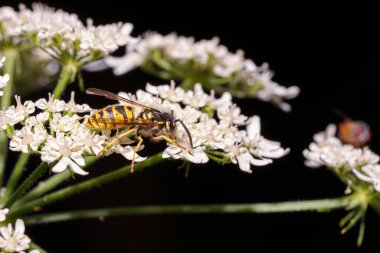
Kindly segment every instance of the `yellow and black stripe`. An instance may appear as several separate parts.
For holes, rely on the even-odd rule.
[[[92,115],[90,116],[88,121],[86,125],[88,127],[99,129],[113,129],[125,127],[130,122],[135,122],[133,108],[129,106],[117,105],[113,105],[111,106],[107,106],[102,109],[97,111]]]

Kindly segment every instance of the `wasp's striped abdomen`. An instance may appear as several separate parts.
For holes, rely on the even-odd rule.
[[[114,129],[126,127],[130,121],[134,121],[134,112],[132,107],[123,105],[111,105],[97,111],[89,117],[88,121],[86,125],[88,127],[99,129]]]

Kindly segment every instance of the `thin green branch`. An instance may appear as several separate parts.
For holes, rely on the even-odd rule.
[[[11,208],[10,212],[7,217],[13,219],[11,218],[16,218],[23,214],[31,212],[35,207],[40,207],[48,205],[60,200],[90,189],[94,188],[109,182],[117,180],[130,174],[131,170],[131,166],[129,165],[105,174],[75,185],[71,186],[65,188],[51,193],[41,197],[33,201],[28,202],[19,206]],[[134,170],[135,172],[139,171],[163,161],[162,156],[162,152],[152,156],[142,162],[135,164]]]
[[[365,229],[365,221],[366,213],[365,210],[361,218],[360,223],[358,237],[357,241],[357,245],[359,248],[362,244],[364,239]]]
[[[6,200],[8,199],[15,188],[19,180],[23,170],[30,156],[28,153],[21,153],[11,173],[11,175],[7,183],[6,188],[5,194],[3,198]]]
[[[34,243],[31,243],[30,246],[30,250],[34,250],[35,249],[39,251],[39,253],[47,253],[47,251],[43,249],[38,245]]]
[[[46,193],[55,188],[70,178],[71,178],[71,173],[68,169],[65,172],[59,173],[48,178],[47,180],[40,183],[32,190],[29,192],[24,196],[15,202],[13,206],[15,207],[39,197]],[[90,166],[93,163],[97,160],[97,156],[89,156],[91,157],[86,157],[85,160],[86,167]]]
[[[73,81],[75,76],[77,72],[77,68],[75,65],[71,64],[67,64],[62,67],[59,80],[53,92],[54,97],[58,99],[61,96],[67,85],[68,84]]]
[[[23,194],[33,186],[38,179],[42,177],[49,167],[49,165],[48,164],[43,162],[43,163],[34,170],[27,179],[24,180],[24,181],[9,198],[10,199],[4,200],[4,205],[5,207],[9,207]]]
[[[199,205],[178,205],[156,206],[125,207],[105,209],[95,209],[76,211],[62,212],[27,216],[22,219],[28,224],[36,224],[56,222],[79,219],[90,218],[99,218],[115,216],[146,215],[188,214],[228,213],[270,213],[293,212],[309,211],[326,212],[347,207],[352,200],[352,196],[343,196],[343,197],[328,199],[316,200],[294,201],[274,203],[235,204],[221,204]]]

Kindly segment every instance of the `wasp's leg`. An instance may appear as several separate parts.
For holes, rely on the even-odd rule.
[[[96,155],[99,156],[100,156],[110,147],[117,141],[121,138],[132,133],[133,132],[137,130],[137,128],[133,128],[128,130],[127,131],[123,132],[116,136],[115,136],[113,140]]]
[[[165,135],[160,135],[153,138],[153,139],[157,141],[164,140],[168,141],[167,142],[172,144],[185,151],[186,151],[186,148],[176,142],[167,136]]]
[[[131,168],[131,172],[133,172],[134,168],[134,163],[137,151],[139,150],[143,141],[142,137],[140,136],[141,135],[137,136],[138,141],[139,141],[136,147],[135,147],[132,159]]]

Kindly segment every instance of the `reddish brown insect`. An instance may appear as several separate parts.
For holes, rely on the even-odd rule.
[[[371,139],[371,131],[369,126],[366,122],[362,121],[357,121],[353,120],[345,114],[339,110],[335,109],[334,108],[334,112],[339,116],[344,119],[340,124],[339,122],[338,136],[341,141],[345,143],[353,145],[355,147],[361,147],[366,145]]]
[[[344,121],[339,124],[339,138],[344,142],[352,145],[355,147],[360,147],[364,146],[370,141],[371,137],[371,133],[369,125],[363,121],[355,121],[351,119],[345,119]]]

